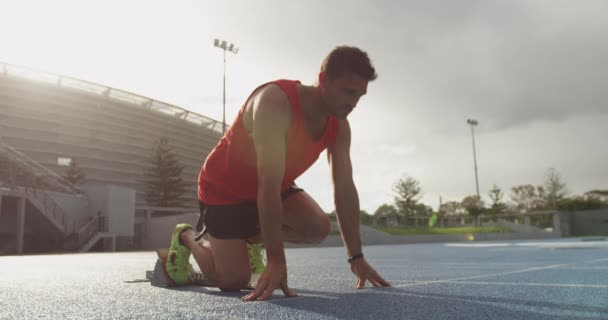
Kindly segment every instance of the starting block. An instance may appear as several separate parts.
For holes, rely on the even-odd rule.
[[[165,265],[168,253],[168,249],[159,249],[157,252],[158,258],[153,270],[146,271],[146,279],[130,281],[128,282],[150,282],[152,286],[163,287],[171,287],[175,285],[168,276],[165,267]],[[194,271],[190,273],[191,281],[186,285],[194,285],[208,287],[218,287],[212,283],[200,272]],[[260,274],[252,274],[250,282],[247,287],[241,288],[243,290],[253,290],[259,278]]]

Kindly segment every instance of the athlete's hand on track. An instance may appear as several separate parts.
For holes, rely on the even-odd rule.
[[[352,261],[351,266],[351,270],[357,277],[357,285],[356,285],[358,289],[364,288],[366,281],[369,281],[373,286],[378,287],[390,287],[391,285],[378,274],[372,266],[368,264],[364,258],[360,258]]]
[[[298,295],[295,292],[289,289],[287,279],[287,268],[285,263],[269,263],[260,277],[254,290],[249,294],[242,298],[243,301],[256,301],[254,300],[263,301],[269,299],[272,295],[275,289],[281,288],[287,297],[294,297]]]

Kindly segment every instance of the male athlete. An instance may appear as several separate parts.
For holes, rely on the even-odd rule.
[[[242,298],[246,301],[265,300],[271,297],[275,289],[281,288],[286,296],[293,297],[297,294],[289,289],[283,242],[306,243],[319,243],[330,233],[330,220],[316,202],[305,192],[294,184],[295,179],[308,169],[318,158],[319,154],[326,149],[332,174],[337,217],[351,270],[357,277],[357,288],[364,288],[366,281],[378,287],[390,286],[364,258],[360,239],[359,204],[357,191],[353,181],[350,154],[351,133],[347,117],[367,90],[368,83],[378,77],[367,54],[356,47],[341,46],[336,48],[325,58],[318,76],[318,83],[313,86],[302,85],[299,81],[279,80],[259,86],[246,101],[232,125],[206,159],[199,176],[198,197],[200,201],[201,213],[196,233],[190,225],[180,223],[174,232],[166,266],[167,273],[175,284],[186,284],[191,280],[189,258],[191,252],[202,272],[209,281],[223,290],[236,290],[247,286],[251,278],[251,264],[262,273],[254,290]],[[256,245],[262,243],[266,251],[267,266],[260,265],[260,250],[256,251]],[[207,232],[209,241],[200,240]]]

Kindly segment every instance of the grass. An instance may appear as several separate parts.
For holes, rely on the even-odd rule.
[[[495,227],[464,227],[442,228],[414,228],[392,227],[379,227],[378,230],[385,232],[392,235],[419,235],[442,234],[469,234],[492,233],[509,233],[513,231],[505,228]]]

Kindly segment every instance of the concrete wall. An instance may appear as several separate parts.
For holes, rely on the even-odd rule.
[[[88,198],[85,194],[77,195],[55,192],[47,192],[50,197],[56,202],[59,207],[63,210],[66,217],[67,231],[69,233],[77,232],[88,221],[89,213],[89,202]]]
[[[518,224],[508,221],[504,219],[499,219],[495,222],[484,222],[482,226],[493,227],[499,227],[504,228],[520,233],[527,233],[542,232],[546,232],[542,229],[531,225],[522,224]]]
[[[608,235],[608,209],[601,209],[597,210],[588,210],[584,211],[568,212],[569,218],[569,227],[571,236],[603,235]]]
[[[135,189],[118,186],[96,186],[94,187],[84,187],[83,190],[89,198],[89,217],[95,216],[101,211],[101,216],[107,217],[107,231],[118,236],[132,237],[134,234],[135,212]]]
[[[107,214],[108,218],[108,232],[113,233],[117,236],[123,236],[132,237],[134,234],[134,227],[135,205],[136,201],[135,190],[129,188],[113,186],[108,186],[109,205]]]
[[[0,235],[7,234],[14,235],[16,226],[16,219],[18,207],[18,198],[14,197],[10,197],[5,195],[2,199],[2,203],[0,205]]]
[[[143,233],[141,247],[142,250],[155,250],[159,248],[166,248],[170,246],[172,232],[174,231],[176,225],[180,223],[187,223],[195,226],[196,222],[198,221],[199,215],[198,213],[190,213],[181,215],[162,217],[152,217],[147,227],[141,229]],[[144,224],[145,222],[142,218],[141,223]]]

